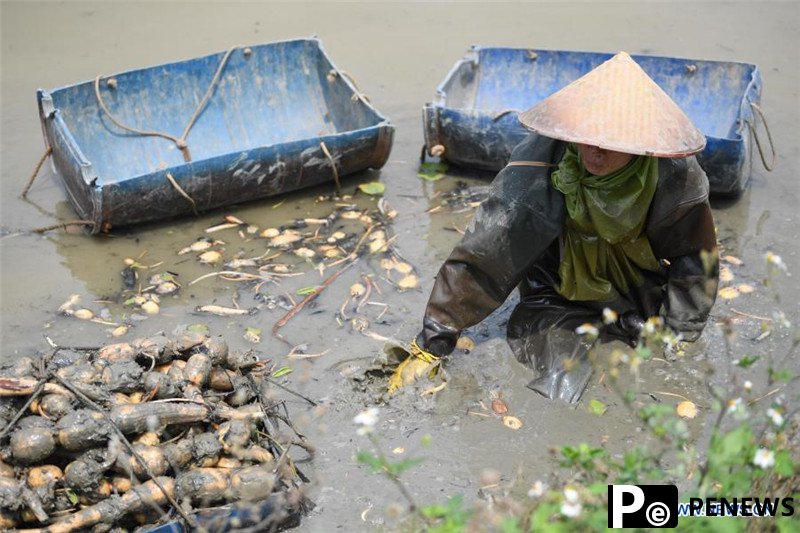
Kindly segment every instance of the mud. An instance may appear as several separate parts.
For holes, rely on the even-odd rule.
[[[287,346],[265,334],[258,345],[243,339],[247,326],[267,331],[286,313],[280,306],[284,293],[271,286],[258,314],[238,317],[196,316],[196,305],[255,306],[248,288],[214,278],[189,286],[188,282],[213,270],[178,253],[229,213],[265,229],[299,218],[324,218],[331,210],[313,199],[333,191],[330,186],[95,238],[64,232],[35,235],[24,230],[75,218],[48,164],[25,201],[17,198],[43,149],[34,96],[36,87],[51,88],[110,73],[224,50],[232,46],[317,34],[338,66],[352,74],[373,103],[397,125],[394,148],[386,167],[343,180],[344,189],[352,193],[358,183],[380,179],[386,186],[386,198],[399,214],[392,227],[398,236],[394,244],[419,273],[421,289],[400,294],[380,280],[389,309],[379,321],[369,313],[370,331],[404,341],[416,334],[435,272],[473,213],[447,207],[428,215],[427,211],[464,192],[443,196],[454,189],[486,185],[487,174],[451,170],[453,176],[431,183],[416,177],[422,134],[419,109],[470,44],[643,53],[757,63],[764,77],[763,103],[779,153],[776,170],[768,175],[756,161],[749,190],[737,201],[714,201],[714,216],[725,252],[744,261],[734,271],[737,281],[759,287],[755,293],[715,305],[713,322],[733,317],[740,332],[731,352],[780,356],[788,341],[785,332],[758,341],[760,322],[732,311],[768,317],[780,306],[792,323],[798,323],[798,183],[800,104],[800,4],[678,4],[452,4],[430,5],[316,3],[300,5],[268,4],[2,3],[2,120],[0,278],[2,360],[11,360],[49,349],[45,336],[60,344],[110,343],[112,327],[56,315],[57,307],[73,293],[112,323],[128,311],[114,299],[124,287],[123,258],[134,257],[163,271],[180,272],[178,295],[161,297],[161,315],[136,322],[122,340],[179,330],[185,324],[202,323],[227,339],[236,353],[248,349],[295,370],[282,380],[321,405],[298,424],[318,448],[313,464],[302,468],[314,477],[316,509],[302,524],[303,531],[372,530],[386,521],[383,509],[400,498],[393,486],[354,464],[355,451],[366,444],[355,434],[351,417],[377,397],[353,386],[351,376],[381,351],[382,343],[333,320],[363,265],[347,272],[281,331],[294,342],[307,344],[307,353],[330,351],[317,358],[289,358]],[[409,488],[419,501],[441,501],[453,494],[476,498],[484,469],[497,470],[505,481],[518,476],[521,488],[547,476],[557,465],[548,447],[583,442],[598,445],[605,434],[613,454],[649,441],[640,423],[596,377],[584,399],[599,399],[610,407],[601,418],[584,407],[548,402],[525,388],[531,372],[516,362],[504,341],[504,328],[513,300],[470,333],[477,346],[469,353],[456,353],[447,366],[448,386],[436,396],[423,398],[408,390],[382,409],[379,430],[386,449],[405,448],[404,456],[426,457],[425,463],[407,475]],[[700,406],[700,415],[689,424],[693,436],[704,436],[712,413],[707,384],[729,381],[730,364],[719,328],[711,326],[679,361],[652,360],[636,382],[643,401],[674,401],[658,391],[684,395]],[[780,254],[793,277],[784,279],[774,292],[761,287],[767,250]],[[524,427],[509,431],[497,417],[469,415],[491,401],[497,391]],[[290,293],[324,279],[313,272],[285,283]],[[756,364],[739,379],[752,379],[756,391],[764,388],[764,364]],[[309,409],[306,401],[287,395],[293,412]],[[375,199],[357,197],[360,208],[375,208]],[[424,449],[420,441],[429,434],[433,445]]]

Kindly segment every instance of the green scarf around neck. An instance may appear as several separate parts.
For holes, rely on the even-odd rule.
[[[649,207],[655,193],[658,180],[658,161],[655,157],[636,156],[623,168],[606,176],[593,176],[586,170],[575,147],[570,143],[563,158],[552,175],[552,182],[555,188],[564,194],[567,213],[562,260],[559,270],[561,284],[558,290],[561,295],[570,300],[587,301],[611,301],[628,292],[631,285],[638,287],[645,282],[641,270],[657,271],[659,267],[644,230]]]

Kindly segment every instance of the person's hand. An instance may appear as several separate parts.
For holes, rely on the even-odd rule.
[[[440,358],[429,352],[419,347],[415,340],[410,344],[408,357],[400,363],[388,381],[388,391],[391,395],[401,388],[415,382],[420,378],[426,375],[431,379],[436,376],[440,363]]]

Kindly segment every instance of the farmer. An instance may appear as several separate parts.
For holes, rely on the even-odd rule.
[[[494,179],[489,197],[481,204],[464,236],[439,271],[425,311],[422,330],[411,345],[411,354],[398,368],[389,383],[390,392],[429,372],[432,363],[451,353],[462,330],[480,322],[502,304],[516,286],[521,297],[507,324],[507,339],[518,360],[535,370],[537,376],[528,386],[547,397],[577,402],[588,383],[593,369],[585,356],[591,342],[575,330],[587,322],[600,328],[600,340],[618,339],[634,344],[646,319],[661,316],[665,325],[688,341],[695,341],[702,332],[716,295],[718,272],[714,226],[708,200],[708,180],[693,155],[704,148],[705,137],[670,99],[624,51],[520,115],[520,122],[534,132],[513,150],[509,164]]]

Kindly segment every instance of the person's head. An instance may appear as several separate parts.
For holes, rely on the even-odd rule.
[[[577,143],[576,146],[584,166],[590,173],[596,176],[605,176],[613,173],[625,167],[632,159],[635,155],[626,153],[609,150],[590,145]]]

